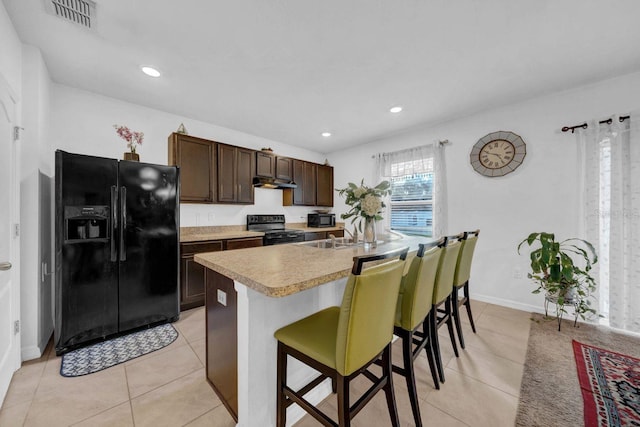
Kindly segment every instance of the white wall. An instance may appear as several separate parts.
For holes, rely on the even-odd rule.
[[[115,134],[114,124],[125,125],[133,130],[145,132],[144,143],[136,150],[144,162],[167,164],[168,156],[168,137],[183,122],[190,135],[253,149],[271,147],[278,154],[320,163],[324,162],[324,156],[318,153],[225,128],[110,98],[62,85],[54,84],[52,94],[51,140],[52,150],[59,149],[71,152],[121,159],[127,144]],[[239,206],[182,204],[181,209],[181,226],[212,225],[245,225],[247,213],[285,213],[288,222],[299,222],[305,220],[308,208],[282,206],[282,191],[257,188],[255,192],[255,205]]]
[[[3,103],[7,108],[11,109],[10,114],[13,126],[20,123],[21,73],[21,43],[6,11],[4,4],[0,1],[0,92],[3,98]],[[4,331],[12,331],[13,322],[20,319],[20,296],[19,292],[20,276],[20,239],[3,236],[3,238],[9,238],[9,242],[13,267],[8,273],[11,278],[11,294],[9,304],[9,313],[3,313],[3,320],[0,326]],[[20,367],[20,359],[16,349],[21,346],[20,334],[14,336],[13,351],[0,362],[0,404],[2,404],[11,379],[12,373]],[[19,221],[19,196],[16,191],[11,191],[12,195],[11,199],[2,201],[2,209],[9,213],[12,223]],[[13,166],[16,170],[15,175],[11,177],[10,182],[2,182],[0,185],[7,186],[13,186],[14,177],[17,182],[19,165],[14,162]],[[3,352],[12,341],[7,333],[3,333],[0,344],[3,348]],[[14,155],[19,157],[19,145],[14,143]],[[10,135],[4,135],[5,139]],[[11,153],[1,153],[6,155]]]
[[[561,238],[580,237],[580,208],[577,194],[578,184],[578,170],[576,145],[573,135],[559,131],[563,126],[579,124],[586,120],[607,118],[613,114],[623,114],[637,109],[640,104],[640,73],[630,75],[500,108],[429,127],[409,131],[346,150],[329,154],[329,159],[335,168],[335,187],[344,187],[348,181],[357,182],[364,177],[366,182],[374,184],[374,162],[371,156],[379,152],[389,152],[445,139],[452,142],[446,149],[447,180],[449,199],[449,234],[479,228],[481,232],[473,266],[471,291],[476,298],[524,309],[540,309],[543,301],[542,295],[531,295],[533,286],[525,276],[528,269],[527,255],[519,256],[516,252],[517,244],[531,232],[540,231],[554,232]],[[522,136],[527,145],[527,154],[523,164],[514,172],[502,178],[487,178],[479,175],[470,167],[469,156],[472,147],[481,137],[498,130],[512,131]],[[337,213],[346,211],[345,204],[338,198],[335,203]]]
[[[53,315],[52,310],[53,284],[50,275],[43,274],[42,268],[51,271],[52,257],[51,190],[51,179],[53,175],[48,132],[50,108],[49,95],[51,82],[39,49],[28,45],[23,45],[22,56],[22,125],[24,129],[20,137],[21,155],[20,175],[21,213],[21,288],[22,356],[23,360],[37,358],[42,354],[53,331]]]
[[[0,39],[1,43],[0,54],[0,72],[6,80],[12,90],[15,94],[19,95],[21,88],[21,43],[7,13],[3,3],[0,1]]]

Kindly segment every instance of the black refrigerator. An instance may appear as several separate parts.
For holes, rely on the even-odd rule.
[[[158,165],[75,154],[57,150],[55,154],[56,245],[55,258],[55,348],[58,355],[81,346],[136,329],[177,320],[179,316],[179,169],[174,166]]]

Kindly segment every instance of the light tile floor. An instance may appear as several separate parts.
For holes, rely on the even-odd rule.
[[[59,375],[61,359],[49,347],[41,359],[27,362],[15,373],[0,413],[0,426],[211,426],[216,427],[233,426],[234,422],[205,379],[205,317],[203,308],[183,312],[180,320],[174,324],[180,334],[177,340],[168,347],[98,373],[76,378],[65,378]],[[473,335],[464,312],[462,316],[466,349],[461,351],[460,358],[454,356],[445,326],[439,331],[446,381],[438,392],[433,386],[425,355],[421,355],[416,362],[418,390],[424,426],[510,426],[514,425],[529,331],[529,313],[475,301],[472,305],[478,333]],[[383,393],[379,393],[353,420],[354,427],[389,426],[390,422]],[[402,426],[414,425],[403,377],[395,375],[394,382]],[[337,413],[335,396],[329,396],[320,406],[333,417]],[[354,383],[353,391],[356,395],[368,386],[367,379]],[[306,417],[296,425],[303,427],[320,425],[310,417]],[[394,360],[401,361],[401,347],[394,344]]]

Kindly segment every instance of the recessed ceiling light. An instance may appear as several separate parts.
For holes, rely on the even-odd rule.
[[[404,109],[400,106],[395,106],[389,109],[391,110],[388,110],[392,113],[398,113],[402,111]]]
[[[140,69],[147,75],[153,77],[158,77],[161,75],[160,72],[156,69],[151,67],[145,66],[144,66]]]
[[[321,135],[324,137],[330,137],[332,134],[329,132],[323,132]]]

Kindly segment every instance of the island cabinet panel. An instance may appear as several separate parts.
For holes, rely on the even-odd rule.
[[[284,157],[279,157],[279,155],[276,159],[276,173],[275,177],[280,180],[291,181],[293,180],[293,170],[292,159]]]
[[[216,157],[215,142],[182,134],[172,133],[169,137],[168,144],[169,148],[168,159],[168,165],[179,165],[181,178],[180,201],[191,203],[215,203],[215,173]]]
[[[261,177],[270,178],[274,178],[276,174],[276,164],[275,157],[271,154],[258,151],[260,152],[256,152],[256,176]]]
[[[217,201],[221,203],[254,204],[254,191],[252,182],[255,169],[255,156],[253,150],[222,144],[217,144]]]
[[[204,305],[205,289],[205,267],[199,264],[194,261],[194,255],[199,253],[223,251],[223,241],[206,241],[208,242],[188,243],[184,243],[180,245],[181,261],[180,270],[180,307],[181,311],[186,310]]]
[[[206,375],[208,381],[236,422],[238,421],[237,338],[237,295],[233,285],[235,281],[207,268],[206,273]]]
[[[333,167],[325,165],[317,165],[317,181],[316,202],[317,206],[328,206],[332,207],[334,202],[333,173]]]

